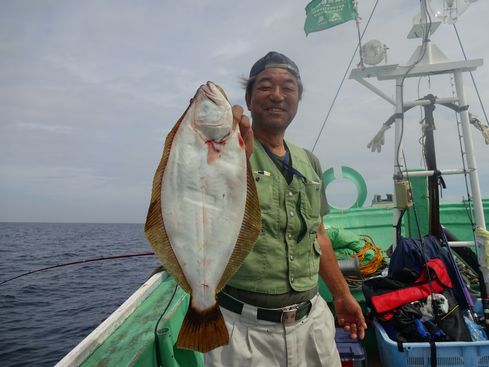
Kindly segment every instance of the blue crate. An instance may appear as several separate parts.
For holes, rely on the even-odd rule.
[[[339,352],[341,361],[343,366],[362,367],[366,367],[366,353],[360,341],[351,339],[350,333],[345,332],[342,328],[336,328],[335,340],[337,348]]]
[[[404,353],[398,350],[397,342],[390,339],[382,325],[376,320],[374,320],[375,329],[381,362],[384,367],[431,367],[430,358],[431,352],[429,343],[403,343]],[[441,367],[445,366],[456,367],[489,367],[489,341],[481,341],[477,342],[436,342],[437,362],[437,366]]]

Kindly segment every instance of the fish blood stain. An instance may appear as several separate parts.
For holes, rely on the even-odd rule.
[[[244,141],[240,134],[238,134],[238,142],[240,147],[243,148],[244,148],[245,144],[244,145]]]
[[[210,164],[214,163],[220,156],[221,158],[221,147],[224,143],[211,140],[208,140],[204,143],[207,145],[208,149],[207,161],[209,165]]]

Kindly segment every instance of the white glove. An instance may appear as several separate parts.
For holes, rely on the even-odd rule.
[[[382,127],[372,140],[368,143],[367,147],[372,151],[370,152],[376,152],[374,151],[380,152],[381,150],[382,145],[384,145],[385,140],[384,135],[386,130],[390,129],[390,125],[385,125],[385,123]]]
[[[469,114],[469,119],[470,123],[474,125],[482,134],[485,140],[485,144],[489,145],[489,126],[485,125],[482,124],[478,118],[474,115],[470,113]]]
[[[485,140],[485,144],[488,145],[489,145],[489,126],[480,124],[480,126],[479,128]]]

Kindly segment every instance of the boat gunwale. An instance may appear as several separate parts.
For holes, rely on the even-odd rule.
[[[72,366],[81,364],[125,321],[165,279],[169,276],[167,272],[163,271],[152,276],[144,283],[120,306],[106,319],[62,359],[54,367]]]

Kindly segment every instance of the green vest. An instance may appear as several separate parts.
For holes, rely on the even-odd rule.
[[[319,259],[321,251],[315,236],[321,221],[320,210],[320,196],[321,180],[315,171],[305,150],[287,142],[293,167],[302,174],[305,178],[294,175],[291,183],[288,185],[283,175],[264,149],[261,143],[255,139],[253,153],[250,158],[251,164],[260,202],[262,221],[262,231],[252,251],[238,271],[227,284],[233,287],[250,291],[269,294],[281,294],[291,291],[307,291],[316,286],[318,281]]]

